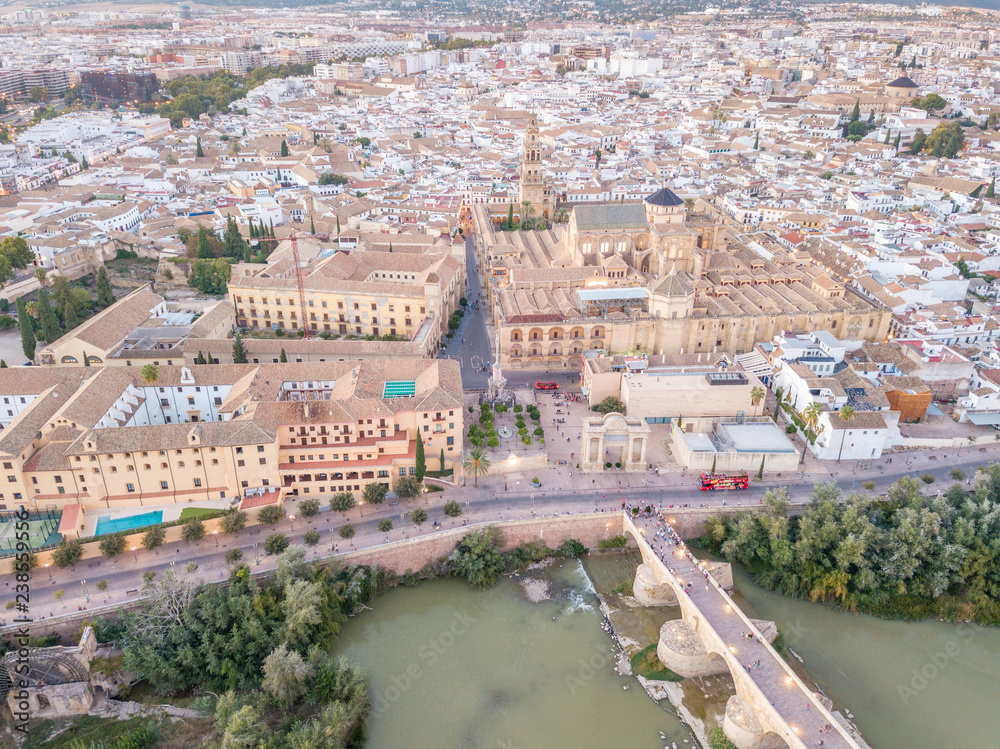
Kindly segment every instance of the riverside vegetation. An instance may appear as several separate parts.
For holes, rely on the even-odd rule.
[[[120,665],[156,694],[184,698],[205,717],[200,747],[253,747],[261,749],[348,749],[362,746],[369,705],[367,675],[332,655],[343,624],[379,595],[398,585],[414,585],[422,580],[451,575],[462,577],[478,590],[493,586],[502,575],[520,570],[551,555],[570,557],[586,552],[582,543],[570,539],[556,551],[539,542],[526,543],[505,552],[503,530],[490,526],[469,532],[449,556],[400,576],[376,566],[342,566],[334,559],[322,564],[306,561],[306,547],[290,546],[279,555],[276,573],[254,580],[247,564],[235,564],[226,585],[206,584],[169,571],[146,581],[144,605],[119,617],[93,621],[100,641],[118,641],[124,650]],[[108,724],[100,739],[75,742],[72,749],[174,747],[173,731],[166,722],[150,719]],[[38,747],[56,746],[43,740]]]
[[[881,497],[853,494],[842,501],[840,490],[829,482],[815,485],[807,511],[799,517],[787,517],[788,497],[783,489],[766,492],[763,511],[710,519],[705,535],[694,543],[746,567],[759,585],[783,594],[838,605],[852,612],[860,611],[884,618],[911,620],[932,617],[953,621],[972,621],[993,626],[1000,625],[1000,464],[981,467],[970,490],[957,484],[934,496],[922,495],[923,484],[914,477],[902,477]]]

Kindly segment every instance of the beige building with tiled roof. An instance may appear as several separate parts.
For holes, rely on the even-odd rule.
[[[304,328],[303,314],[307,314],[310,333],[329,333],[340,336],[389,337],[407,340],[426,339],[432,355],[439,348],[441,339],[448,331],[448,322],[465,293],[465,248],[445,240],[434,242],[423,235],[414,236],[402,234],[364,238],[349,252],[338,249],[341,245],[325,246],[309,237],[298,240],[305,308],[298,292],[291,241],[282,242],[264,264],[243,263],[233,266],[228,295],[236,311],[238,325],[250,329],[270,329],[294,332]],[[397,240],[401,251],[395,249]]]
[[[249,497],[318,496],[344,491],[358,492],[374,481],[391,487],[399,476],[415,474],[417,439],[422,439],[430,466],[443,454],[447,464],[460,471],[463,427],[462,388],[457,362],[411,359],[356,362],[160,367],[155,381],[143,381],[138,368],[78,368],[2,370],[0,385],[7,395],[0,435],[0,457],[6,478],[0,487],[0,508],[61,509],[72,504],[94,509],[230,498],[235,503]]]

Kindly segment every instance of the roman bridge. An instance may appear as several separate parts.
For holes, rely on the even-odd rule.
[[[715,577],[721,572],[728,572],[728,566],[709,566],[689,557],[683,544],[677,546],[659,536],[658,516],[634,518],[624,512],[624,531],[634,537],[644,558],[636,573],[633,589],[636,600],[645,605],[680,605],[682,618],[666,622],[661,629],[656,653],[663,664],[685,678],[730,672],[737,692],[727,703],[723,725],[724,734],[740,749],[817,749],[862,749],[860,745],[834,717],[822,698],[807,687],[769,643],[777,635],[773,623],[751,620],[736,605]]]

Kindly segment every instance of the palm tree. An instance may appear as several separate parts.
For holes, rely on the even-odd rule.
[[[534,213],[533,205],[530,200],[521,200],[521,227],[529,226]]]
[[[839,412],[839,418],[848,424],[857,414],[856,410],[852,407],[848,405],[843,407]],[[845,436],[842,436],[840,448],[838,456],[838,463],[840,462],[842,454]]]
[[[765,398],[766,392],[762,386],[758,384],[751,389],[750,394],[751,404],[756,408]],[[755,416],[757,415],[755,410]]]
[[[34,274],[41,287],[46,287],[48,284],[48,277],[47,279],[48,271],[43,268],[36,268],[36,269]]]
[[[471,450],[463,462],[463,466],[466,471],[474,476],[474,488],[478,488],[478,476],[487,474],[490,468],[491,464],[490,460],[486,457],[482,449],[477,447]]]
[[[809,430],[815,432],[816,427],[823,412],[823,406],[814,400],[805,409],[803,413],[803,418]]]
[[[142,367],[141,372],[141,376],[148,386],[158,381],[158,367],[154,364],[147,364]]]

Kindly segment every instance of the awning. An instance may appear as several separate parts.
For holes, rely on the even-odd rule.
[[[987,413],[968,413],[967,415],[969,419],[973,424],[981,426],[982,425],[1000,425],[1000,412],[991,412]]]

